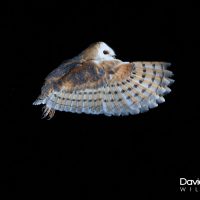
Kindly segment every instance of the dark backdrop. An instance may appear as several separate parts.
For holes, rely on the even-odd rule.
[[[50,1],[46,3],[31,1],[26,3],[7,4],[1,17],[3,61],[1,77],[3,81],[2,90],[2,103],[3,119],[1,137],[2,149],[1,153],[3,182],[1,188],[8,193],[15,191],[31,195],[41,192],[45,194],[61,194],[70,199],[71,193],[74,199],[93,199],[97,197],[114,199],[118,197],[122,199],[132,199],[139,194],[141,200],[145,197],[151,197],[155,198],[159,195],[166,195],[170,193],[181,195],[179,188],[179,177],[197,179],[200,175],[198,164],[199,149],[198,130],[198,108],[199,100],[197,87],[198,83],[198,64],[195,60],[198,56],[198,31],[194,29],[198,24],[197,12],[195,12],[195,6],[180,6],[152,3],[140,5],[122,3],[114,3],[95,1],[91,3],[86,1],[82,2],[60,3]],[[41,119],[41,107],[32,106],[32,103],[40,93],[40,89],[46,75],[63,61],[76,55],[91,43],[97,41],[103,41],[109,44],[116,52],[119,59],[130,61],[146,61],[151,60],[171,62],[175,81],[172,87],[172,92],[166,96],[166,102],[155,109],[143,114],[125,117],[110,117],[58,112],[52,120]]]

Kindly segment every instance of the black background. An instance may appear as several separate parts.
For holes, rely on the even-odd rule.
[[[199,119],[198,109],[199,105],[198,74],[198,54],[199,50],[198,41],[198,16],[194,5],[172,5],[152,3],[137,5],[133,3],[110,3],[105,1],[60,3],[51,1],[47,3],[28,1],[28,3],[8,3],[1,14],[2,42],[2,71],[1,76],[3,81],[2,90],[2,114],[3,119],[1,135],[1,149],[2,183],[1,189],[9,193],[15,191],[30,196],[37,193],[63,195],[69,199],[72,194],[74,199],[96,199],[96,197],[107,198],[132,199],[139,194],[141,200],[145,197],[154,198],[172,193],[182,196],[179,190],[179,178],[182,177],[195,179],[200,177],[198,161],[199,157],[198,123]],[[143,114],[125,117],[110,117],[58,112],[52,120],[41,119],[41,107],[32,106],[32,103],[40,93],[40,89],[46,75],[63,61],[76,55],[91,43],[98,41],[103,41],[109,44],[116,52],[118,58],[125,61],[143,61],[148,60],[165,61],[173,63],[171,69],[174,73],[175,82],[172,86],[172,92],[166,96],[166,102],[155,109]]]

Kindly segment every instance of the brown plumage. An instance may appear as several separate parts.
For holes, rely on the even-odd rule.
[[[52,118],[56,110],[79,113],[96,114],[104,114],[109,116],[114,115],[120,115],[137,114],[148,110],[155,107],[160,103],[165,102],[163,96],[171,91],[168,86],[174,81],[168,77],[172,77],[172,72],[167,70],[167,67],[171,64],[163,62],[124,62],[115,58],[115,53],[110,47],[103,42],[99,42],[91,45],[79,55],[67,61],[66,61],[48,75],[45,80],[44,86],[42,87],[41,94],[33,104],[35,105],[44,104],[44,117],[48,116]]]

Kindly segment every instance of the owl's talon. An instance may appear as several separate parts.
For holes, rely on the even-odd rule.
[[[48,115],[48,120],[49,120],[54,116],[55,112],[55,110],[50,108],[46,106],[45,106],[41,109],[43,110],[43,114],[41,118],[43,119],[47,117]]]

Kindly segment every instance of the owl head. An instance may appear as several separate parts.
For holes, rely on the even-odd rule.
[[[89,60],[95,60],[99,61],[108,60],[114,60],[115,58],[115,54],[114,50],[105,43],[103,42],[97,42],[92,44],[80,54],[84,59]]]

